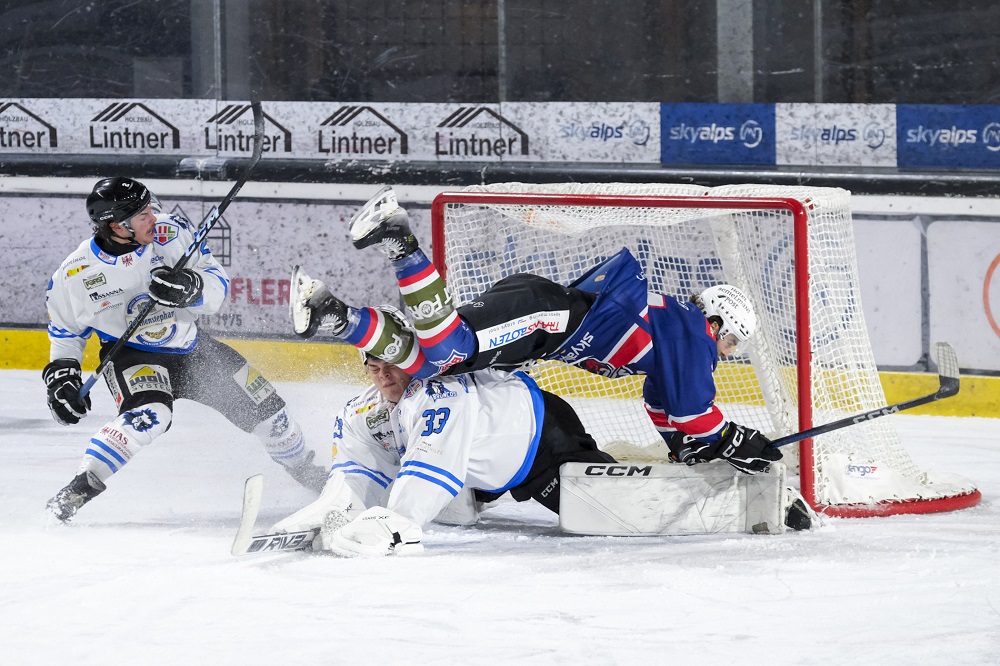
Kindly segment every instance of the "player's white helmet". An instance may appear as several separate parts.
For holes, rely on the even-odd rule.
[[[729,333],[733,333],[740,342],[744,342],[752,336],[757,327],[757,318],[752,304],[748,296],[741,290],[734,286],[726,284],[721,284],[706,289],[700,295],[704,312],[706,317],[717,316],[721,318],[723,323],[717,337],[721,340]]]

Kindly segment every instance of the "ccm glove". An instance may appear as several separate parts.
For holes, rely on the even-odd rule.
[[[747,474],[756,474],[766,469],[770,463],[782,459],[782,454],[770,441],[757,430],[731,422],[729,422],[716,442],[705,442],[676,432],[667,443],[673,460],[691,465],[721,458],[740,471]]]
[[[185,308],[194,304],[201,298],[203,286],[203,280],[200,274],[193,270],[184,268],[177,270],[165,267],[159,267],[151,271],[151,281],[149,287],[149,294],[154,301],[165,306],[177,308]]]
[[[78,361],[64,358],[50,362],[43,370],[42,376],[47,388],[47,402],[54,419],[61,424],[66,425],[77,424],[86,414],[91,407],[91,400],[89,394],[80,399],[80,391],[82,387],[81,368]]]

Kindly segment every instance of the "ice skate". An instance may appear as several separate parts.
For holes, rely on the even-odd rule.
[[[418,249],[418,242],[408,226],[408,217],[406,211],[398,205],[395,194],[390,187],[386,186],[367,202],[351,221],[350,228],[353,245],[359,249],[375,245],[392,261],[406,256]]]
[[[312,338],[320,329],[336,336],[346,328],[348,321],[348,306],[332,295],[327,287],[319,280],[310,278],[299,266],[295,266],[291,277],[290,296],[290,307],[294,332],[302,338]]]
[[[80,473],[72,481],[47,502],[46,507],[56,519],[62,522],[68,522],[77,512],[81,507],[106,489],[106,485],[91,473]]]
[[[785,487],[787,508],[784,521],[787,528],[796,531],[808,530],[818,525],[819,520],[816,514],[805,502],[799,493],[789,487]]]
[[[315,451],[309,451],[304,460],[298,466],[285,468],[289,475],[301,485],[317,493],[321,493],[326,483],[329,473],[329,469],[312,463],[315,456]]]

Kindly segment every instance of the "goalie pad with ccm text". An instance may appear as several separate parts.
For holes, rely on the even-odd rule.
[[[585,535],[636,536],[726,533],[754,533],[777,534],[784,532],[786,467],[781,463],[772,463],[767,471],[752,476],[737,472],[729,465],[720,461],[695,465],[652,463],[618,463],[612,464],[566,463],[560,467],[560,527],[564,532]]]

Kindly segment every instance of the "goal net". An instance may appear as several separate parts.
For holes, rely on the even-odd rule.
[[[731,283],[748,293],[757,311],[759,329],[739,357],[721,361],[716,372],[717,404],[729,419],[755,428],[774,438],[886,405],[863,317],[848,192],[840,189],[753,185],[716,187],[661,184],[547,184],[501,183],[438,195],[432,207],[434,260],[459,305],[469,302],[497,281],[517,272],[530,272],[566,285],[626,246],[642,265],[651,291],[684,300],[714,284]],[[944,511],[976,504],[980,493],[965,478],[919,469],[905,451],[889,417],[834,431],[798,444],[802,496],[818,509],[835,516],[863,516]],[[530,369],[541,386],[568,399],[602,449],[620,458],[665,459],[667,448],[643,409],[641,377],[604,378],[561,363],[541,362]]]

